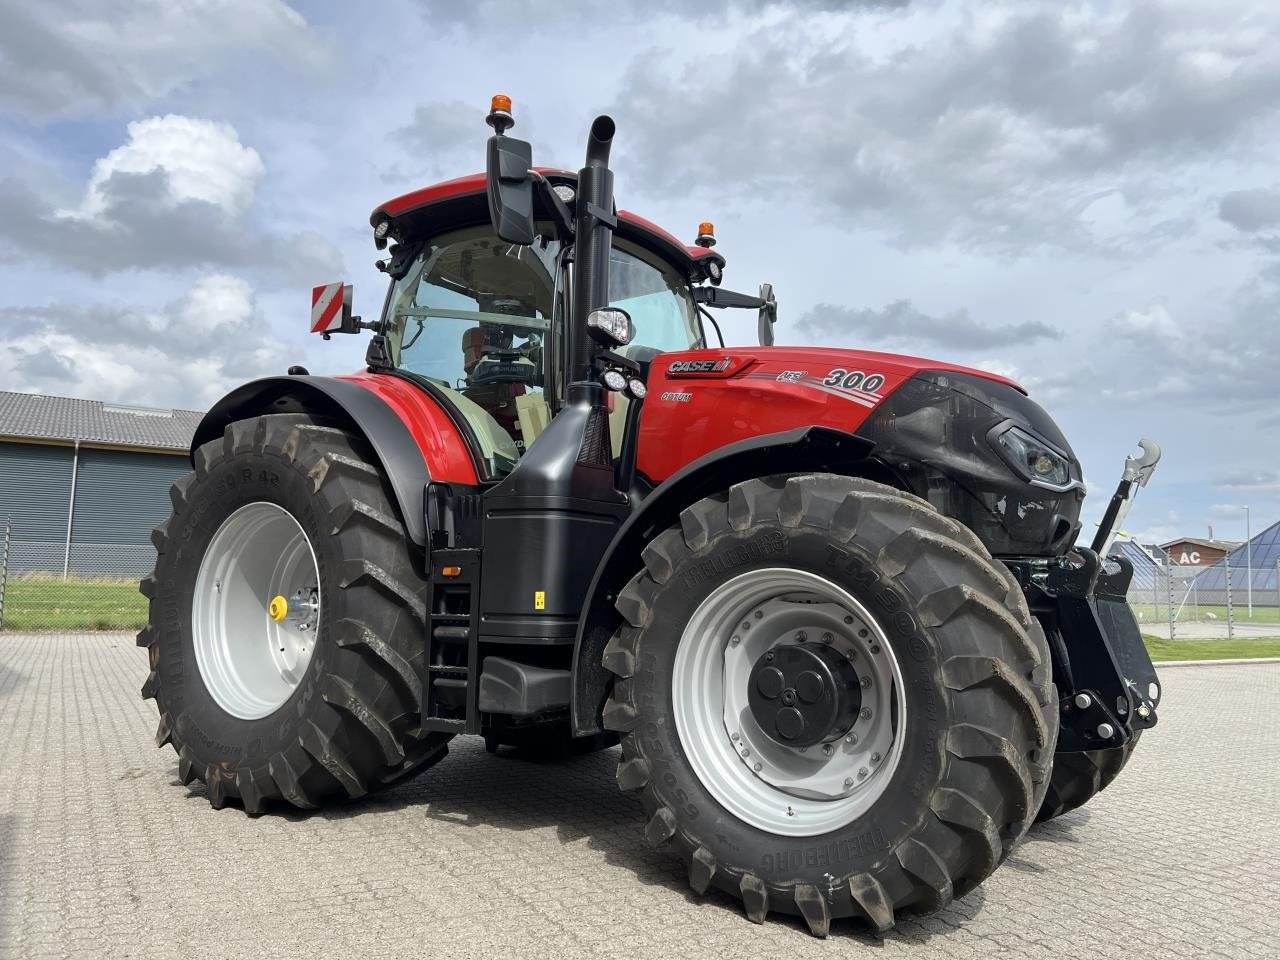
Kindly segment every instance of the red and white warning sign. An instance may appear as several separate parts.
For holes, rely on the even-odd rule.
[[[350,310],[343,307],[349,307],[352,287],[339,282],[314,287],[312,294],[312,320],[311,333],[325,333],[340,330],[345,315]]]

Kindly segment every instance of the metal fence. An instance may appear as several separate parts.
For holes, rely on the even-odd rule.
[[[0,517],[0,629],[13,631],[65,629],[139,629],[146,621],[147,600],[138,592],[139,581],[154,567],[155,551],[151,543],[69,543],[25,538],[20,524]]]
[[[1124,554],[1134,565],[1136,571],[1127,596],[1143,633],[1165,640],[1225,640],[1280,636],[1280,563],[1255,566],[1247,559],[1240,563],[1233,554],[1213,566],[1182,566],[1158,548],[1142,550],[1143,556],[1137,556],[1131,546]]]

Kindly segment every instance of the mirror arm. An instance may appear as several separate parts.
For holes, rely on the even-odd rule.
[[[760,298],[728,290],[723,288],[700,286],[693,288],[693,294],[696,302],[703,305],[720,309],[731,308],[758,309],[766,305],[766,301]]]

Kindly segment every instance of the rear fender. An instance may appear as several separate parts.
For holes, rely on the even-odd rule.
[[[368,441],[391,488],[409,539],[420,548],[429,542],[424,513],[424,489],[431,480],[473,485],[479,482],[464,439],[445,411],[428,395],[403,378],[383,374],[360,374],[349,377],[289,376],[263,378],[238,387],[214,405],[199,424],[191,444],[192,456],[202,444],[221,437],[226,426],[235,421],[272,413],[309,413],[341,422]]]
[[[848,475],[867,475],[874,462],[868,460],[874,445],[870,441],[830,428],[809,426],[785,432],[759,436],[723,447],[686,465],[653,490],[620,528],[605,553],[588,590],[575,641],[572,717],[575,736],[591,735],[603,729],[600,717],[612,677],[602,666],[603,650],[620,621],[613,604],[619,592],[640,568],[643,547],[660,532],[679,522],[680,513],[690,504],[749,479],[783,473],[827,472]]]

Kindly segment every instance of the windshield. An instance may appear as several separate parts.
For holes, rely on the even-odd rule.
[[[646,347],[662,352],[685,350],[703,345],[700,323],[687,280],[668,265],[627,241],[615,240],[610,259],[609,287],[611,305],[625,309],[632,318],[636,333],[630,349]]]
[[[388,303],[385,331],[392,360],[397,368],[427,380],[469,425],[488,478],[506,474],[551,419],[546,390],[558,395],[563,372],[555,358],[566,354],[563,338],[564,280],[555,282],[560,246],[549,224],[539,224],[540,235],[527,247],[498,240],[488,225],[444,234],[426,245],[405,276],[394,283]],[[636,338],[623,352],[683,350],[702,343],[698,316],[687,283],[676,270],[634,245],[617,240],[611,255],[610,282],[613,304],[629,311],[636,326]]]

